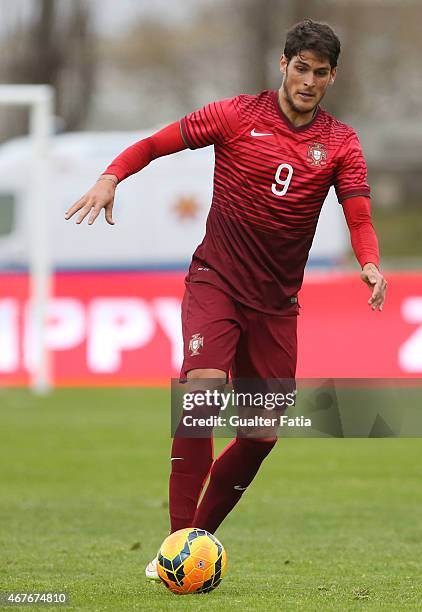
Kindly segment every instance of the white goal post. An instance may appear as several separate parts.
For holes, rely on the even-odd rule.
[[[46,340],[47,307],[50,294],[51,266],[48,245],[48,202],[49,164],[48,160],[49,148],[49,139],[53,130],[53,117],[54,89],[48,85],[14,85],[0,84],[0,104],[11,106],[27,106],[30,112],[29,133],[32,143],[32,158],[30,182],[31,238],[31,243],[29,256],[30,296],[32,308],[32,327],[33,361],[31,371],[31,387],[37,393],[46,393],[51,388],[51,376],[49,364],[49,355]]]

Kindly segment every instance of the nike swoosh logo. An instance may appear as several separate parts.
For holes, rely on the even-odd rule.
[[[185,458],[179,457],[173,457],[172,456],[171,461],[178,460],[182,460]]]
[[[250,132],[251,136],[255,137],[266,136],[271,136],[275,134],[270,133],[264,133],[256,132],[255,128]]]
[[[235,484],[234,489],[240,491],[246,490],[247,487],[241,487],[240,485],[236,485]]]

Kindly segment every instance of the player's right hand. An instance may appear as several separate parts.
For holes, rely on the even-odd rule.
[[[100,178],[87,193],[74,204],[65,214],[65,219],[68,220],[76,213],[80,211],[75,223],[80,224],[89,214],[88,225],[92,225],[100,213],[103,208],[105,213],[105,218],[108,224],[114,225],[112,214],[116,185],[112,180],[105,180]]]

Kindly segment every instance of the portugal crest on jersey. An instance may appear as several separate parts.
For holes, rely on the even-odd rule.
[[[311,165],[316,166],[325,165],[328,155],[326,149],[324,145],[316,142],[312,143],[314,144],[308,146],[307,159]]]
[[[201,336],[198,332],[197,334],[193,334],[190,340],[189,345],[189,351],[191,352],[191,356],[194,356],[199,354],[199,349],[203,346],[204,340],[203,336]]]

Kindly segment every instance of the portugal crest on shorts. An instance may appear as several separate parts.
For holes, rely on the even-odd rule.
[[[194,356],[199,354],[199,349],[203,346],[204,342],[204,338],[198,333],[194,334],[193,334],[189,342],[189,350],[191,354],[191,356]]]
[[[326,149],[324,145],[320,143],[314,142],[313,144],[308,146],[307,157],[308,161],[311,165],[316,166],[325,165],[328,155]]]

